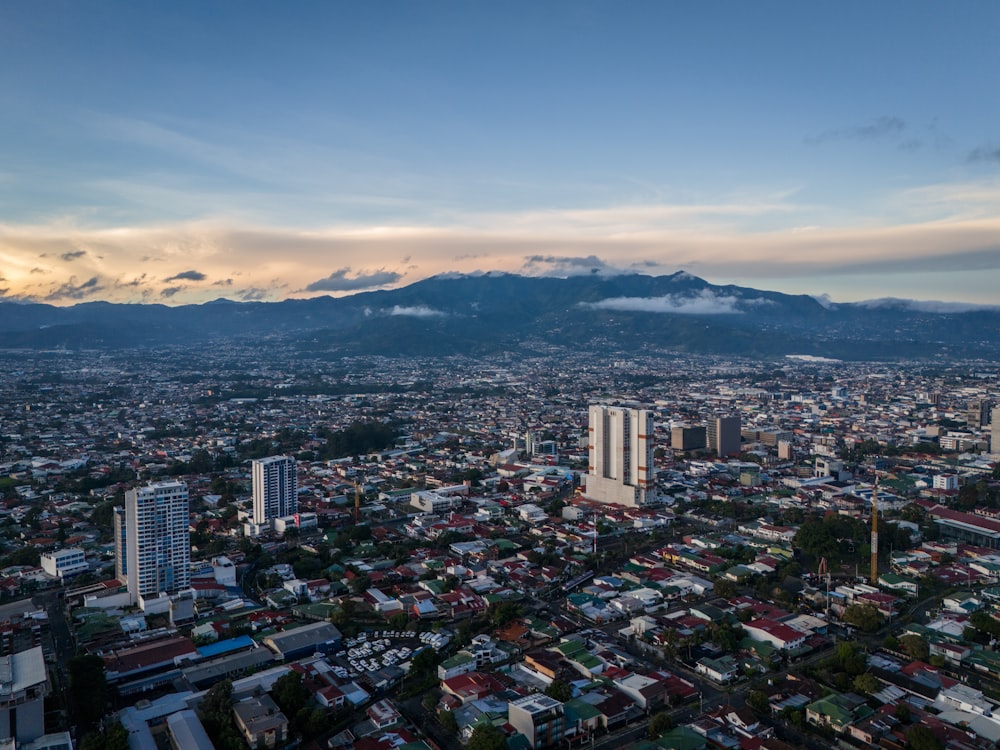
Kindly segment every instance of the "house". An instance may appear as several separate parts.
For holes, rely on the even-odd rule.
[[[740,673],[740,665],[731,655],[725,655],[716,659],[705,657],[699,660],[696,664],[696,672],[703,675],[720,684],[727,684],[737,678]]]
[[[779,649],[796,649],[804,645],[806,638],[805,634],[786,625],[767,618],[759,618],[744,625],[745,630],[750,638],[754,640],[767,642]]]
[[[838,733],[842,733],[852,724],[859,722],[872,714],[872,709],[868,707],[864,699],[852,694],[839,694],[835,693],[806,705],[806,719],[808,723],[816,725],[829,727]]]

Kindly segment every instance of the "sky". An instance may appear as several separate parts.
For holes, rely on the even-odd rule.
[[[690,272],[711,281],[852,301],[889,297],[1000,305],[1000,3],[887,0],[878,3],[569,1],[173,2],[0,2],[0,296],[61,305],[97,300],[178,304],[218,299],[275,300],[399,287],[436,274],[499,271],[544,275]]]

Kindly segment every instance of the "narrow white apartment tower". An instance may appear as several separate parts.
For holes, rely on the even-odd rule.
[[[271,525],[274,519],[292,515],[298,512],[296,466],[296,460],[290,456],[274,456],[262,459],[256,459],[252,462],[253,522],[260,525]]]
[[[589,471],[585,478],[585,496],[595,501],[630,506],[646,505],[655,500],[653,484],[653,419],[650,411],[592,405],[589,410]]]
[[[128,557],[127,530],[127,524],[124,506],[113,507],[114,542],[115,546],[116,578],[123,584],[127,585],[128,581],[127,575],[128,567],[127,561]]]
[[[125,492],[125,531],[127,554],[126,578],[128,590],[133,599],[156,597],[161,593],[173,594],[190,586],[190,549],[188,488],[184,482],[174,481],[151,484]]]

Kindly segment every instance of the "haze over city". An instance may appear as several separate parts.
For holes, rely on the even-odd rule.
[[[995,95],[1000,61],[995,35],[1000,9],[993,3],[772,4],[552,3],[324,4],[53,2],[0,6],[0,265],[3,298],[63,305],[95,300],[180,304],[214,299],[271,300],[402,286],[438,273],[504,271],[535,275],[691,272],[712,281],[850,300],[890,297],[995,304],[1000,264],[1000,112]]]

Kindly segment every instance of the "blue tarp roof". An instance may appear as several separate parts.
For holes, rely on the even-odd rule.
[[[242,635],[235,638],[220,641],[195,648],[199,655],[204,658],[209,658],[244,649],[250,648],[254,646],[254,642],[249,635]]]

